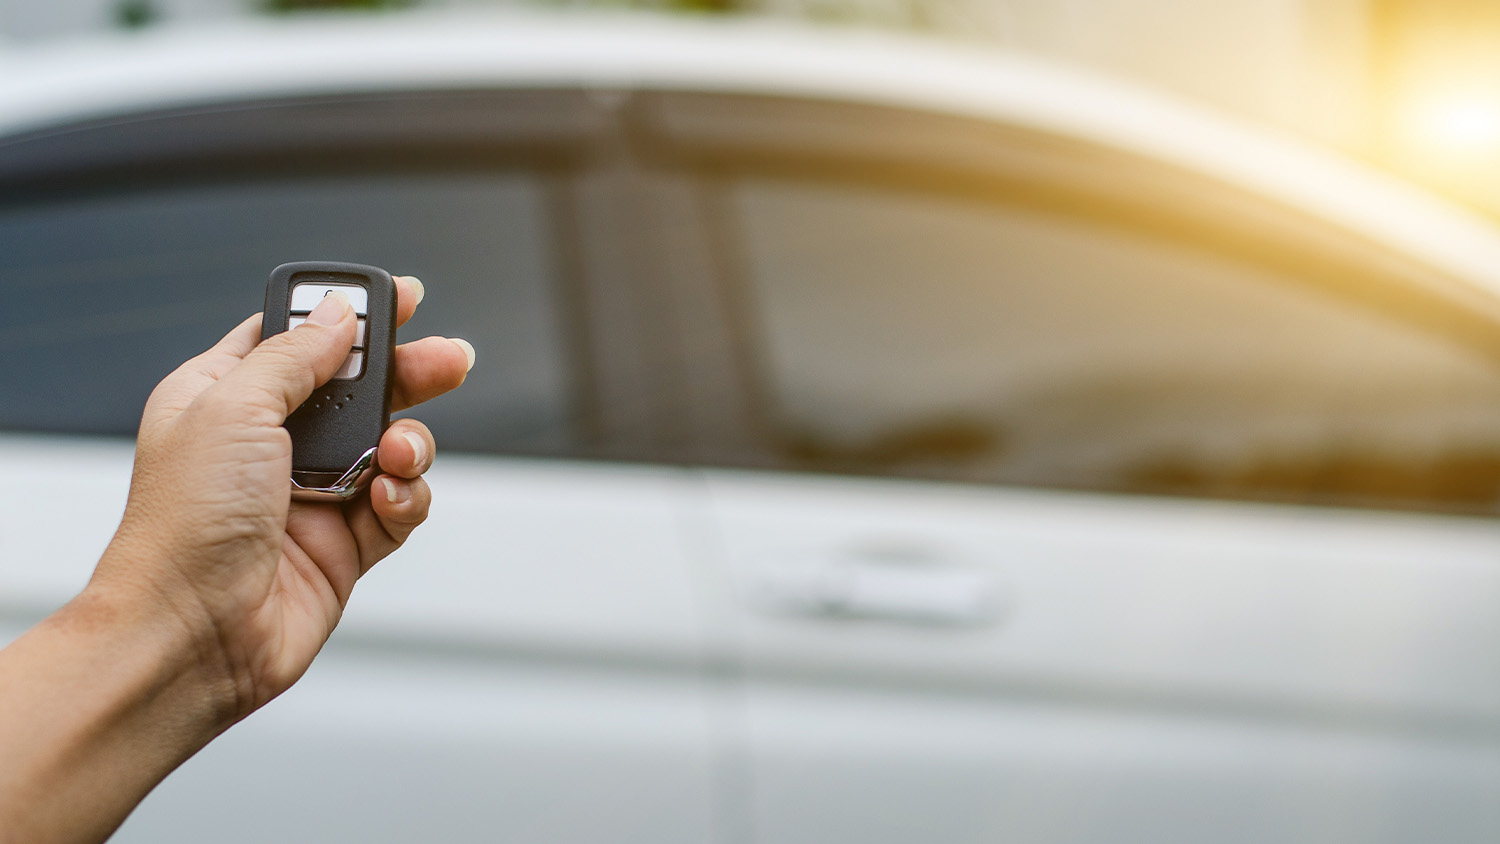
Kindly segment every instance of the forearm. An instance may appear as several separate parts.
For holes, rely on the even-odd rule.
[[[233,692],[220,669],[204,657],[205,649],[181,622],[141,602],[93,586],[0,653],[0,844],[102,841],[113,832],[135,806],[159,781],[226,727],[233,718]]]
[[[175,370],[153,391],[142,420],[130,493],[121,527],[84,593],[0,653],[0,844],[53,844],[103,841],[165,776],[228,726],[296,682],[327,639],[360,575],[397,548],[426,517],[432,496],[423,478],[437,448],[429,430],[414,419],[398,419],[381,435],[379,493],[342,503],[288,502],[293,442],[281,423],[338,370],[353,345],[358,320],[343,295],[321,300],[301,326],[262,341],[260,316],[249,318],[209,350]],[[393,411],[431,399],[461,384],[475,357],[467,342],[428,338],[397,347]],[[398,279],[397,322],[408,320],[423,295],[415,278]]]

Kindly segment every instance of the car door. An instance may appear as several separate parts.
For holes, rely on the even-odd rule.
[[[698,173],[718,251],[724,330],[739,346],[717,363],[744,380],[740,426],[702,430],[695,457],[705,469],[704,539],[720,561],[718,641],[737,672],[746,840],[763,841],[1490,841],[1500,829],[1492,799],[1500,777],[1500,528],[1491,517],[1500,494],[1500,369],[1493,306],[1457,307],[1450,281],[1293,211],[1079,142],[929,115],[812,102],[699,97],[656,102],[650,119],[679,142],[681,165]]]
[[[592,151],[608,118],[586,97],[565,92],[439,92],[195,107],[55,130],[0,143],[0,196],[0,346],[11,363],[0,378],[0,447],[10,479],[0,496],[0,611],[11,636],[80,589],[118,518],[130,472],[131,434],[148,390],[173,367],[259,308],[268,269],[285,260],[335,256],[422,275],[427,293],[420,312],[401,333],[468,337],[479,354],[465,387],[419,410],[444,450],[429,476],[437,499],[430,521],[400,553],[368,574],[324,654],[297,687],[223,737],[168,778],[120,830],[115,841],[716,841],[721,828],[695,580],[681,537],[684,477],[675,469],[597,460],[649,455],[658,412],[642,309],[631,306],[631,275],[609,274],[622,238],[601,223],[597,194],[613,182]]]

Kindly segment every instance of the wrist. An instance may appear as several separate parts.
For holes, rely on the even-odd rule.
[[[149,683],[172,697],[181,714],[180,725],[205,735],[205,742],[247,714],[240,680],[224,653],[218,629],[207,610],[189,596],[180,595],[168,585],[150,582],[144,574],[152,570],[145,561],[135,562],[129,554],[111,545],[89,585],[51,620],[71,626],[80,635],[105,640],[97,644],[144,670],[149,665]],[[128,572],[136,577],[119,576]]]
[[[154,611],[154,606],[129,591],[93,583],[74,599],[0,653],[0,779],[0,841],[102,841],[158,782],[230,724],[236,717],[222,672],[204,658],[203,643],[175,618]]]

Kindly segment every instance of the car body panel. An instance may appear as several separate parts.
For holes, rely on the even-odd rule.
[[[691,673],[508,658],[440,649],[398,651],[352,645],[340,635],[296,687],[201,751],[155,791],[112,840],[123,842],[195,841],[262,842],[391,841],[438,840],[449,842],[600,840],[692,843],[722,840],[717,752],[700,679]]]
[[[736,645],[756,842],[817,841],[1418,841],[1483,842],[1500,833],[1500,817],[1486,796],[1500,787],[1500,675],[1492,648],[1500,627],[1500,528],[1485,520],[1304,510],[1279,506],[1105,497],[716,472],[707,479],[726,576],[720,584],[722,635]],[[990,589],[991,612],[978,614],[950,596],[911,611],[913,593],[959,572],[975,578],[959,587]],[[895,602],[874,594],[894,570],[907,588]]]
[[[829,686],[766,683],[748,706],[756,841],[778,844],[815,841],[902,842],[1225,842],[1424,841],[1481,842],[1494,840],[1500,819],[1490,799],[1500,781],[1500,762],[1493,745],[1464,738],[1434,739],[1198,715],[1059,705],[1055,702],[938,697],[887,691],[877,696]]]
[[[1291,507],[1031,492],[835,479],[794,479],[716,472],[709,483],[724,554],[736,578],[731,611],[741,615],[746,665],[772,675],[846,672],[850,679],[886,686],[964,690],[972,694],[1040,694],[1281,713],[1292,719],[1342,718],[1494,732],[1500,728],[1500,662],[1485,658],[1500,630],[1500,526],[1485,520],[1332,511],[1313,515]],[[991,579],[998,604],[993,616],[951,624],[844,606],[777,607],[756,599],[774,565],[842,572],[900,567],[931,576],[957,569],[979,570]]]
[[[433,836],[449,841],[604,839],[697,842],[717,840],[722,819],[716,786],[722,753],[711,711],[696,577],[681,540],[684,482],[681,471],[648,467],[538,465],[533,461],[449,457],[428,475],[440,498],[449,502],[397,558],[367,573],[331,645],[294,689],[196,756],[150,797],[114,841],[189,841],[205,836],[224,841],[401,841]],[[0,449],[9,479],[0,499],[0,643],[9,641],[82,588],[121,515],[134,445],[117,440],[5,434]]]

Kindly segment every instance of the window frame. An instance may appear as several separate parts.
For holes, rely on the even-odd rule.
[[[1117,229],[1139,237],[1195,248],[1235,262],[1264,269],[1348,307],[1453,343],[1500,366],[1500,301],[1388,247],[1293,208],[1185,170],[1074,139],[970,118],[881,106],[829,103],[781,97],[658,92],[638,102],[635,118],[648,166],[688,173],[698,184],[706,234],[715,251],[718,314],[736,347],[731,359],[716,361],[718,377],[735,381],[752,409],[749,439],[716,452],[710,431],[697,438],[699,449],[687,458],[701,467],[849,474],[845,469],[813,469],[775,454],[770,381],[758,365],[753,284],[731,205],[734,182],[746,178],[912,192],[921,196],[1009,206]],[[772,121],[782,109],[795,113],[826,112],[808,133],[792,127],[739,131],[746,123]],[[1279,500],[1228,494],[1131,491],[1127,494],[1244,502]],[[1027,489],[1065,488],[943,478],[942,482]],[[932,480],[924,476],[864,470],[853,474],[898,480]],[[913,139],[913,124],[928,120],[942,138]],[[690,114],[715,99],[721,101],[716,115]],[[1121,490],[1065,487],[1072,491],[1112,494]],[[1372,509],[1426,509],[1378,502]],[[1364,507],[1352,500],[1321,506]],[[1438,505],[1441,512],[1471,512]]]
[[[241,185],[274,178],[434,175],[518,172],[539,180],[545,208],[541,224],[552,233],[548,250],[558,274],[553,280],[574,417],[568,453],[526,456],[635,460],[663,456],[605,424],[610,413],[603,396],[647,391],[630,373],[603,363],[640,354],[640,338],[663,335],[650,325],[622,334],[601,332],[589,318],[588,281],[576,255],[581,251],[577,183],[584,173],[620,167],[620,140],[615,113],[593,92],[568,89],[487,89],[474,91],[439,90],[253,100],[143,112],[58,126],[0,139],[0,210],[24,211],[77,200],[148,194],[153,190]],[[494,111],[477,125],[471,120],[476,109]],[[653,406],[651,423],[657,425],[661,414]],[[403,127],[421,126],[419,135]]]

